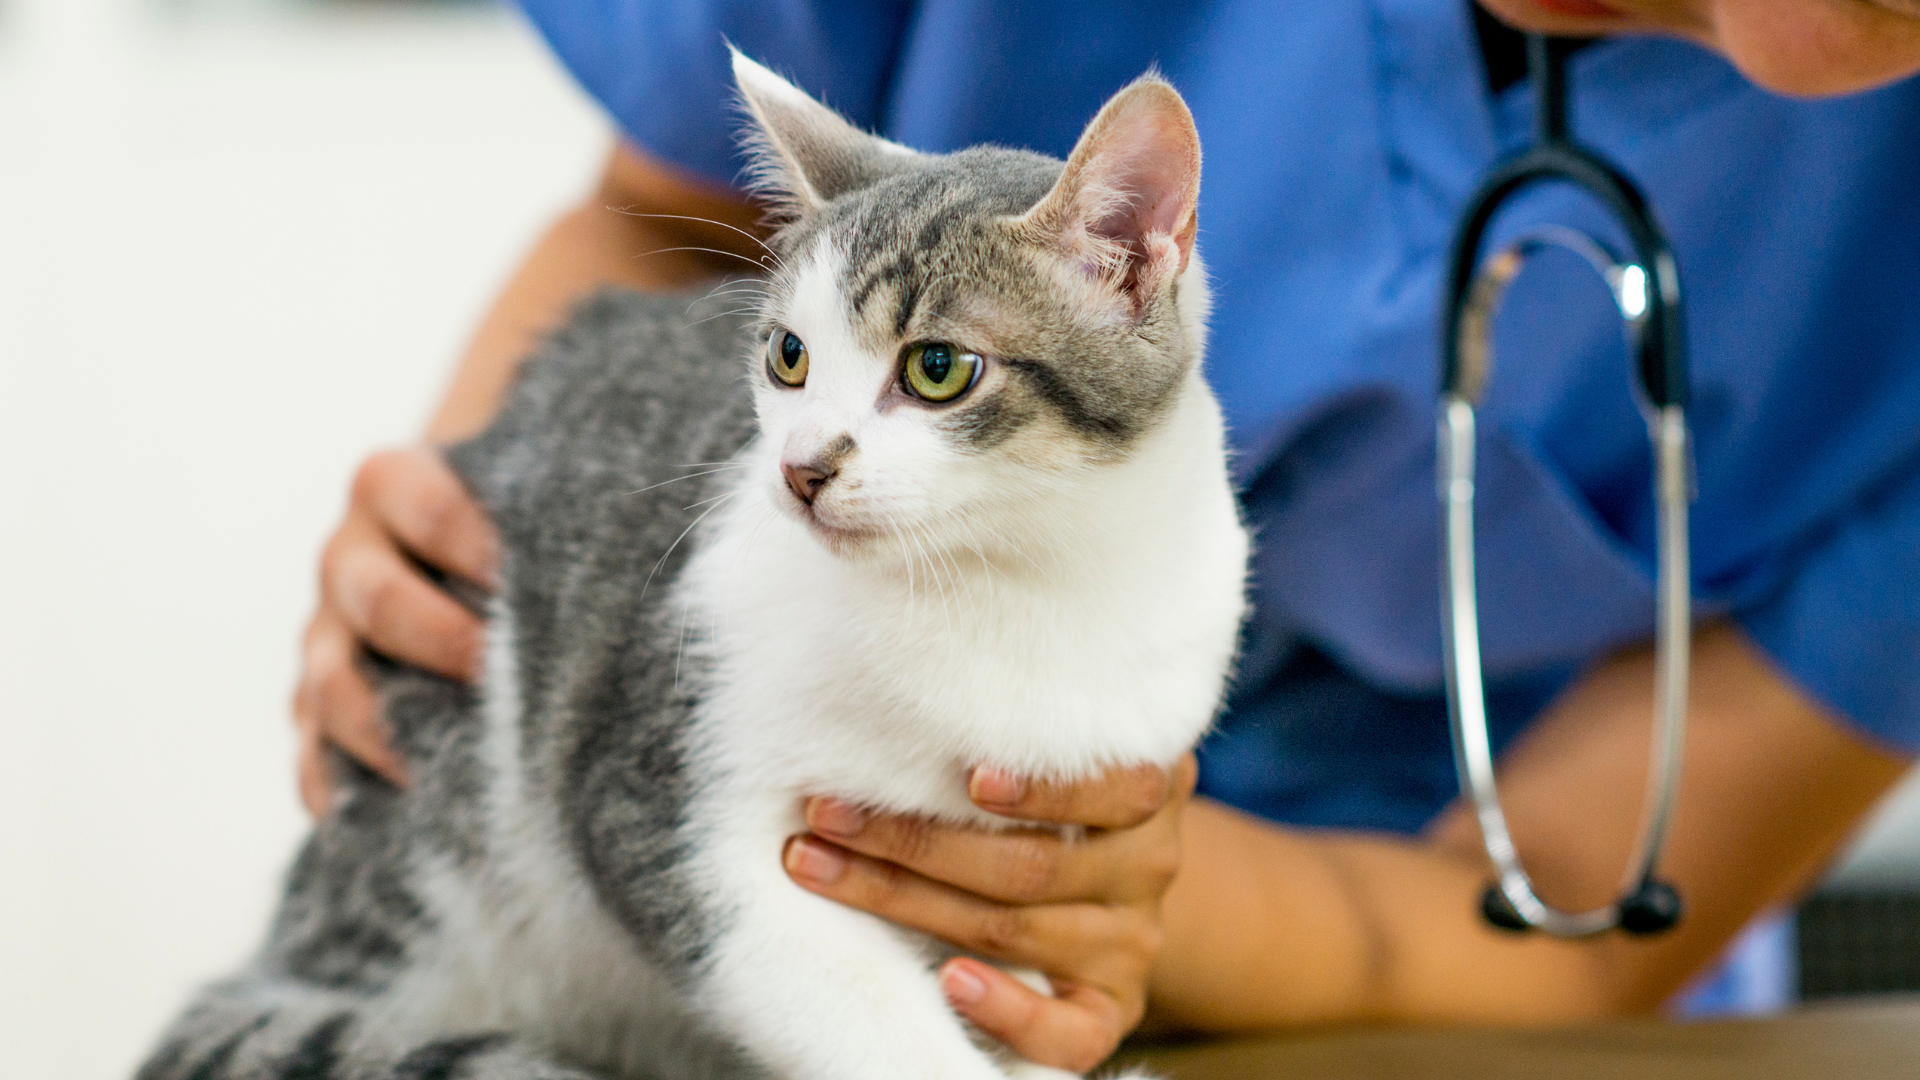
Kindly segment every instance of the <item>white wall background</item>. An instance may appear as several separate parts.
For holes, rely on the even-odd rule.
[[[409,16],[362,3],[343,16],[306,8],[161,18],[137,0],[19,0],[0,4],[0,1079],[122,1079],[194,983],[235,965],[261,934],[280,870],[305,824],[291,787],[288,700],[317,554],[359,455],[415,433],[480,307],[545,219],[584,191],[606,147],[606,126],[525,27],[503,12],[456,8]]]
[[[241,0],[174,6],[190,14],[163,20],[134,0],[18,0],[0,8],[0,1079],[105,1080],[122,1077],[195,982],[233,966],[260,936],[282,865],[305,824],[294,797],[287,704],[318,546],[337,515],[350,466],[367,450],[414,433],[476,313],[543,220],[584,189],[607,142],[605,125],[514,18],[486,10],[264,14]],[[1915,879],[1920,859],[1920,788],[1853,869],[1857,880]]]

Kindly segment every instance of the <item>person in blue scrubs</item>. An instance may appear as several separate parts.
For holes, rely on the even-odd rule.
[[[1211,1032],[1358,1019],[1541,1022],[1658,1008],[1758,916],[1806,888],[1920,744],[1920,138],[1920,3],[1913,0],[1487,0],[1403,0],[1307,5],[907,0],[702,2],[524,0],[526,13],[621,130],[601,187],[546,235],[490,314],[428,435],[442,443],[481,427],[532,336],[595,286],[669,288],[730,268],[721,256],[666,248],[747,249],[724,228],[615,210],[699,217],[751,230],[724,39],[885,137],[931,152],[991,141],[1063,155],[1105,97],[1156,64],[1191,103],[1206,154],[1199,241],[1216,288],[1209,376],[1227,412],[1247,513],[1256,528],[1255,609],[1230,709],[1192,764],[1053,789],[979,771],[975,801],[1011,816],[1094,826],[1087,843],[979,834],[808,807],[812,832],[787,848],[787,868],[806,887],[1054,977],[1051,999],[964,957],[940,973],[955,1008],[1032,1060],[1083,1069],[1103,1058],[1150,1004],[1159,1023]],[[1500,935],[1475,914],[1486,872],[1473,822],[1457,807],[1442,690],[1433,437],[1442,267],[1456,214],[1492,161],[1528,140],[1531,108],[1517,33],[1505,24],[1594,37],[1572,60],[1575,130],[1641,180],[1672,237],[1688,290],[1698,477],[1692,556],[1700,611],[1688,764],[1665,868],[1691,903],[1681,929],[1660,939],[1565,942]],[[1484,651],[1509,816],[1549,898],[1574,907],[1610,900],[1638,823],[1650,726],[1654,535],[1646,436],[1610,296],[1582,263],[1544,257],[1521,276],[1499,315],[1499,365],[1483,406],[1479,514]],[[303,789],[317,812],[327,804],[326,742],[400,778],[352,656],[368,647],[461,677],[478,671],[479,626],[414,570],[413,559],[486,583],[494,555],[488,527],[431,450],[422,446],[370,458],[325,565],[297,710],[304,739]],[[1607,236],[1611,228],[1579,194],[1545,187],[1502,216],[1502,233],[1552,220]]]

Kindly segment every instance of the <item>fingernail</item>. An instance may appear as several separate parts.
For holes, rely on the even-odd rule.
[[[957,1006],[975,1005],[985,998],[987,990],[986,982],[964,967],[952,966],[943,971],[941,978],[942,989],[949,1002]]]
[[[999,769],[983,766],[975,769],[971,777],[969,795],[975,803],[1008,806],[1016,804],[1026,795],[1027,786],[1024,780]]]
[[[798,837],[789,842],[785,863],[788,871],[795,876],[820,884],[831,884],[839,880],[847,870],[849,861],[843,853],[805,837]]]
[[[806,816],[810,828],[817,832],[829,835],[849,838],[858,835],[864,828],[867,818],[863,812],[853,805],[831,798],[817,798],[810,801]]]

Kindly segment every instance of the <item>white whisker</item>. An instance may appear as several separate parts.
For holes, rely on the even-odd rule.
[[[696,216],[639,212],[621,208],[609,208],[625,216],[693,221],[713,225],[732,231],[752,241],[764,250],[778,262],[780,261],[779,253],[754,234],[731,224]]]
[[[695,508],[717,500],[727,498],[740,492],[735,491],[730,491],[698,501],[682,508],[684,510],[691,510]]]
[[[769,296],[770,292],[763,280],[755,278],[724,278],[705,294],[688,304],[687,314],[691,314],[692,309],[702,303],[720,296],[755,295],[764,299]]]
[[[951,600],[949,593],[949,588],[925,546],[921,541],[921,531],[916,527],[908,523],[906,527],[927,569],[929,577],[934,581],[934,588],[941,601],[941,611],[950,639],[953,635]]]
[[[712,291],[690,302],[682,314],[691,318],[694,309],[709,302],[737,302],[743,299],[755,301],[753,306],[739,310],[753,311],[763,307],[769,298],[766,293],[734,289]]]
[[[730,316],[751,315],[757,312],[758,308],[746,308],[719,312],[715,314],[694,321],[688,324],[689,327],[698,326],[715,319]]]
[[[764,271],[769,268],[763,263],[734,252],[692,245],[655,249],[632,257],[636,260],[658,254],[680,252],[698,252],[709,253],[737,259]]]
[[[717,285],[700,299],[705,300],[720,296],[729,296],[748,295],[766,297],[771,295],[771,291],[763,282],[756,280],[741,281],[737,280],[729,280]]]
[[[666,485],[726,471],[723,467],[701,472],[693,473],[663,481],[626,493],[630,496],[637,495]]]
[[[656,563],[643,584],[639,599],[644,600],[652,581],[667,560],[685,537],[708,516],[726,503],[720,500],[704,511],[680,533]],[[737,491],[728,493],[729,496],[739,494]]]

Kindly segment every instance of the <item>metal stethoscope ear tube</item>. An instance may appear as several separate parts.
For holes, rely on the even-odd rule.
[[[1637,187],[1614,167],[1570,139],[1567,122],[1565,45],[1537,36],[1529,36],[1529,68],[1538,103],[1537,143],[1497,166],[1469,205],[1452,250],[1443,350],[1445,361],[1438,440],[1439,488],[1445,535],[1443,625],[1449,710],[1459,782],[1471,800],[1497,879],[1483,895],[1482,914],[1494,925],[1513,930],[1538,929],[1558,937],[1585,937],[1617,928],[1637,935],[1663,932],[1679,922],[1682,904],[1674,888],[1654,876],[1672,814],[1684,741],[1691,627],[1688,517],[1693,475],[1685,408],[1688,383],[1678,274],[1671,250]],[[1474,563],[1475,405],[1492,367],[1491,327],[1499,300],[1529,254],[1551,245],[1582,256],[1606,278],[1623,317],[1648,417],[1657,505],[1658,555],[1655,710],[1658,716],[1642,832],[1616,901],[1584,912],[1563,912],[1541,901],[1521,863],[1499,802],[1486,716]],[[1633,245],[1633,262],[1624,262],[1595,240],[1569,229],[1547,227],[1528,233],[1481,262],[1482,237],[1501,204],[1525,187],[1543,181],[1571,182],[1599,200],[1615,217]]]

